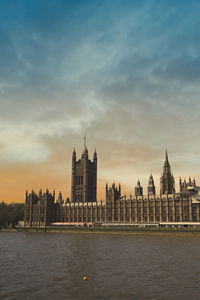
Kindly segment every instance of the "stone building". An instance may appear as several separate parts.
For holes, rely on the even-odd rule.
[[[88,156],[88,152],[86,144],[86,139],[84,145],[84,150],[82,154],[81,159],[77,160],[76,159],[76,154],[75,149],[74,149],[72,157],[72,163],[71,196],[71,201],[72,203],[77,202],[96,202],[97,184],[97,155],[96,150],[94,151],[93,160],[93,161],[90,160]]]
[[[171,168],[169,163],[167,151],[166,152],[165,162],[164,165],[163,172],[160,179],[160,193],[161,195],[166,194],[171,194],[175,193],[175,183],[173,175],[171,172]]]
[[[56,208],[55,199],[55,191],[52,192],[54,193],[50,193],[48,188],[44,194],[41,189],[37,195],[32,189],[31,193],[26,192],[25,208],[24,213],[24,226],[33,227],[44,227],[48,224],[50,224],[55,217],[55,206]]]
[[[143,189],[140,184],[139,179],[135,188],[135,195],[126,196],[121,194],[121,186],[117,186],[113,183],[110,188],[106,183],[106,201],[96,201],[96,187],[97,159],[96,150],[92,163],[88,158],[88,153],[86,144],[81,158],[77,162],[75,150],[73,153],[72,160],[72,195],[71,202],[68,197],[64,203],[62,194],[60,191],[57,200],[55,200],[55,192],[51,193],[47,190],[43,194],[41,190],[38,195],[33,190],[29,195],[26,191],[25,220],[25,226],[30,227],[45,227],[51,224],[62,222],[67,223],[71,222],[96,223],[120,223],[135,224],[139,223],[152,224],[163,222],[200,222],[200,187],[196,187],[196,181],[189,178],[188,182],[180,180],[179,184],[180,190],[179,194],[175,192],[175,181],[170,166],[167,153],[166,154],[163,171],[160,182],[160,195],[156,196],[154,182],[152,174],[150,176],[147,189],[147,196],[143,196]]]

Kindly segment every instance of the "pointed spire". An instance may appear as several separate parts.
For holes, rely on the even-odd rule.
[[[152,173],[151,173],[149,177],[149,185],[154,185],[154,181]]]
[[[167,148],[166,151],[165,160],[168,161],[168,157]]]
[[[76,160],[76,153],[75,148],[74,148],[72,156],[72,164],[75,164]]]
[[[85,132],[84,139],[84,149],[82,154],[82,158],[86,159],[87,161],[88,157],[88,151],[86,141],[86,134]]]
[[[121,184],[119,182],[119,192],[121,196]]]
[[[160,188],[160,193],[163,194],[173,194],[175,191],[175,184],[173,175],[171,171],[170,163],[169,162],[167,149],[166,148],[165,159],[164,166],[162,175],[161,176],[160,183],[161,181]]]
[[[165,159],[164,166],[164,170],[163,174],[165,174],[167,172],[172,172],[170,170],[170,166],[168,158],[168,153],[166,149]]]
[[[74,147],[73,153],[72,157],[73,155],[73,158],[76,158],[76,152]]]
[[[97,162],[97,156],[96,147],[93,155],[93,161],[96,162]]]
[[[86,142],[86,133],[85,131],[84,140],[84,149],[85,151],[87,147]]]

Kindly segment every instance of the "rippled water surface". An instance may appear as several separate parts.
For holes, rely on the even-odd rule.
[[[200,299],[200,237],[191,237],[141,236],[113,234],[83,234],[23,233],[2,233],[0,235],[0,299],[61,299],[78,300],[93,299],[118,300],[133,299],[137,300],[148,299],[155,299],[177,300],[189,299],[193,300]],[[85,275],[89,276],[87,281],[81,280]]]

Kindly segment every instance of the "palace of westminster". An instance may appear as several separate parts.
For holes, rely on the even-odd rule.
[[[41,189],[37,195],[33,190],[30,194],[26,190],[26,195],[24,223],[24,227],[43,227],[57,223],[68,224],[73,222],[92,223],[100,224],[104,223],[133,224],[154,224],[162,222],[200,222],[200,187],[196,186],[195,179],[189,178],[188,182],[180,180],[179,182],[180,192],[175,192],[175,181],[170,166],[167,153],[165,159],[163,171],[160,180],[160,194],[157,196],[152,174],[150,175],[147,190],[148,192],[146,196],[143,195],[143,189],[138,180],[135,190],[134,196],[127,197],[121,194],[121,186],[113,184],[109,188],[106,183],[106,201],[97,201],[97,154],[95,149],[93,160],[89,160],[87,147],[85,141],[84,148],[81,158],[77,160],[75,150],[73,151],[72,160],[71,195],[71,199],[67,198],[65,202],[60,191],[57,201],[55,198],[55,190],[51,194],[47,189],[44,194]]]

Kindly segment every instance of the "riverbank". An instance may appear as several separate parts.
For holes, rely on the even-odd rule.
[[[57,228],[50,226],[46,228],[46,230],[43,228],[25,228],[21,227],[13,228],[2,228],[0,232],[25,232],[38,233],[42,232],[51,233],[63,233],[68,234],[73,233],[71,234],[76,233],[99,234],[118,234],[139,235],[144,235],[173,236],[193,236],[200,237],[200,230],[195,229],[181,228],[126,228],[110,228],[96,227],[98,228],[92,227],[70,227]]]

